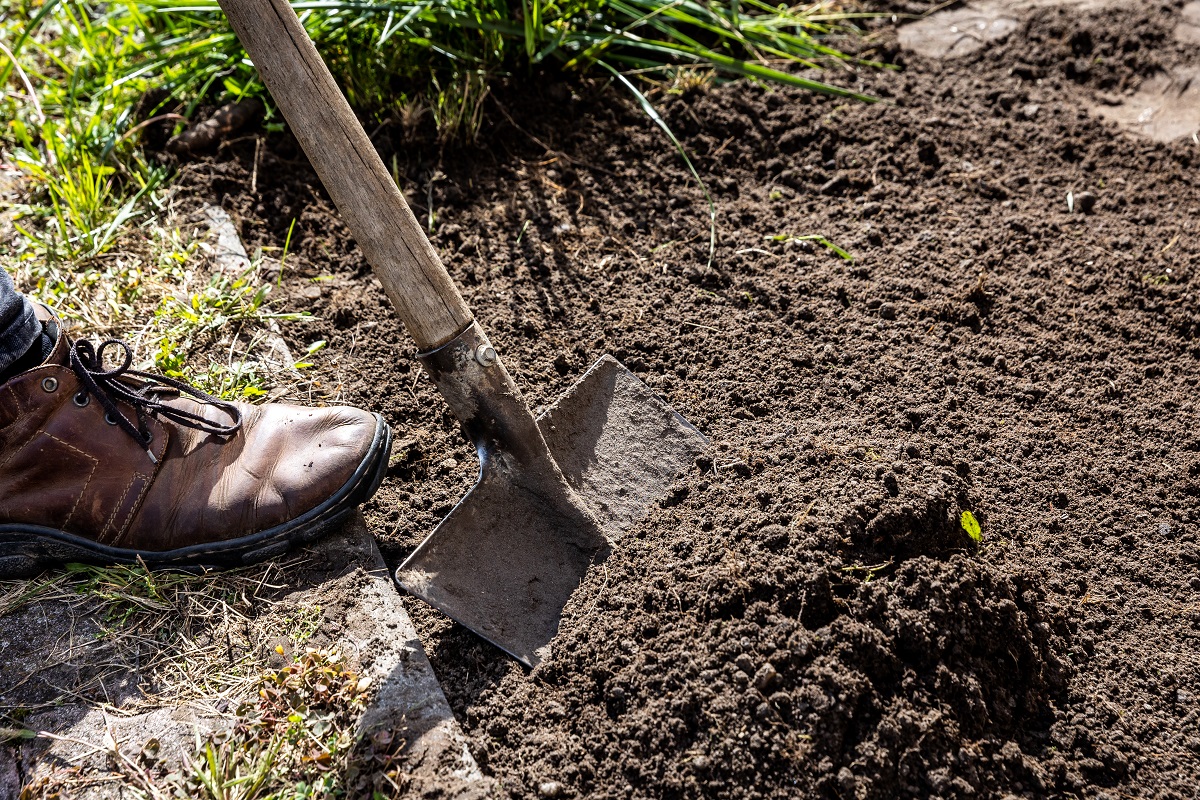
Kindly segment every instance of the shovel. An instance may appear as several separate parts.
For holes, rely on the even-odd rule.
[[[536,421],[496,351],[474,318],[293,11],[287,0],[219,0],[221,7],[418,347],[419,359],[476,448],[481,467],[477,483],[394,574],[401,586],[532,668],[546,657],[566,604],[592,563],[605,558],[625,530],[642,518],[675,478],[707,448],[708,440],[610,355],[601,358]]]

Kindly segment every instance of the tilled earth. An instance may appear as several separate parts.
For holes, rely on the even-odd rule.
[[[710,266],[706,201],[670,145],[628,99],[598,83],[531,80],[493,94],[479,146],[438,148],[423,130],[385,125],[374,137],[478,316],[534,405],[547,405],[603,353],[613,353],[714,440],[714,448],[580,586],[548,662],[530,674],[415,600],[409,607],[479,763],[517,798],[1196,797],[1200,762],[1200,436],[1197,429],[1200,142],[1139,140],[1086,111],[1087,97],[1131,94],[1142,82],[1200,56],[1171,36],[1181,3],[1025,7],[1009,37],[958,60],[931,62],[897,49],[892,28],[875,33],[876,54],[902,70],[834,75],[885,100],[872,106],[739,82],[654,98],[696,161],[718,207],[718,243]],[[393,563],[423,538],[473,482],[476,465],[362,259],[291,139],[273,136],[254,167],[254,142],[236,143],[187,171],[189,185],[230,209],[249,244],[280,247],[297,219],[282,285],[320,319],[292,333],[299,344],[328,339],[322,379],[331,397],[383,411],[399,432],[393,467],[367,517]],[[966,509],[982,523],[982,545],[975,546],[959,522]],[[854,256],[846,261],[810,235],[819,234]]]

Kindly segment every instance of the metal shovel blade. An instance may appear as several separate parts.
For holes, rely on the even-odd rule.
[[[399,569],[395,579],[405,588],[531,668],[545,659],[567,602],[592,564],[604,559],[623,532],[642,518],[675,480],[708,446],[708,440],[617,361],[605,355],[536,422],[538,432],[529,431],[513,449],[527,448],[529,438],[543,439],[557,469],[532,468],[506,456],[504,442],[484,444],[473,434],[482,456],[479,481]]]

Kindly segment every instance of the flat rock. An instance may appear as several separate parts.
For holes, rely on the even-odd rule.
[[[942,59],[964,56],[980,50],[988,44],[1004,37],[1016,30],[1020,20],[1009,8],[1010,4],[998,2],[978,2],[938,12],[900,28],[898,34],[900,46],[929,58]]]
[[[1127,97],[1105,98],[1091,104],[1091,110],[1101,117],[1117,123],[1130,132],[1158,141],[1167,142],[1194,135],[1200,130],[1200,67],[1181,67],[1146,80],[1133,95]]]
[[[236,281],[255,268],[255,264],[249,257],[233,220],[223,207],[215,205],[206,205],[202,211],[202,216],[209,229],[207,237],[201,242],[201,246],[209,255],[208,262],[213,279],[221,277],[230,282]],[[270,328],[264,332],[262,345],[257,349],[257,355],[273,374],[296,373],[295,364],[296,360],[279,332],[277,324],[272,322]],[[315,287],[316,295],[305,295],[310,299],[320,298],[320,287]]]
[[[975,0],[957,7],[945,9],[903,26],[897,31],[901,47],[923,56],[938,59],[947,59],[966,56],[1008,36],[1019,27],[1022,14],[1039,8],[1059,6],[1071,6],[1083,10],[1101,9],[1113,4],[1117,0]]]
[[[1200,44],[1200,0],[1193,0],[1182,8],[1180,21],[1173,30],[1173,35],[1176,40],[1188,44]]]

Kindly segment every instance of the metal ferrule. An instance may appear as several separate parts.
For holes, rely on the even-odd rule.
[[[510,471],[519,465],[527,469],[549,459],[548,450],[535,420],[522,398],[518,389],[477,322],[472,322],[463,332],[441,347],[418,355],[419,360],[460,422],[465,436],[476,446],[482,469],[498,468]]]

